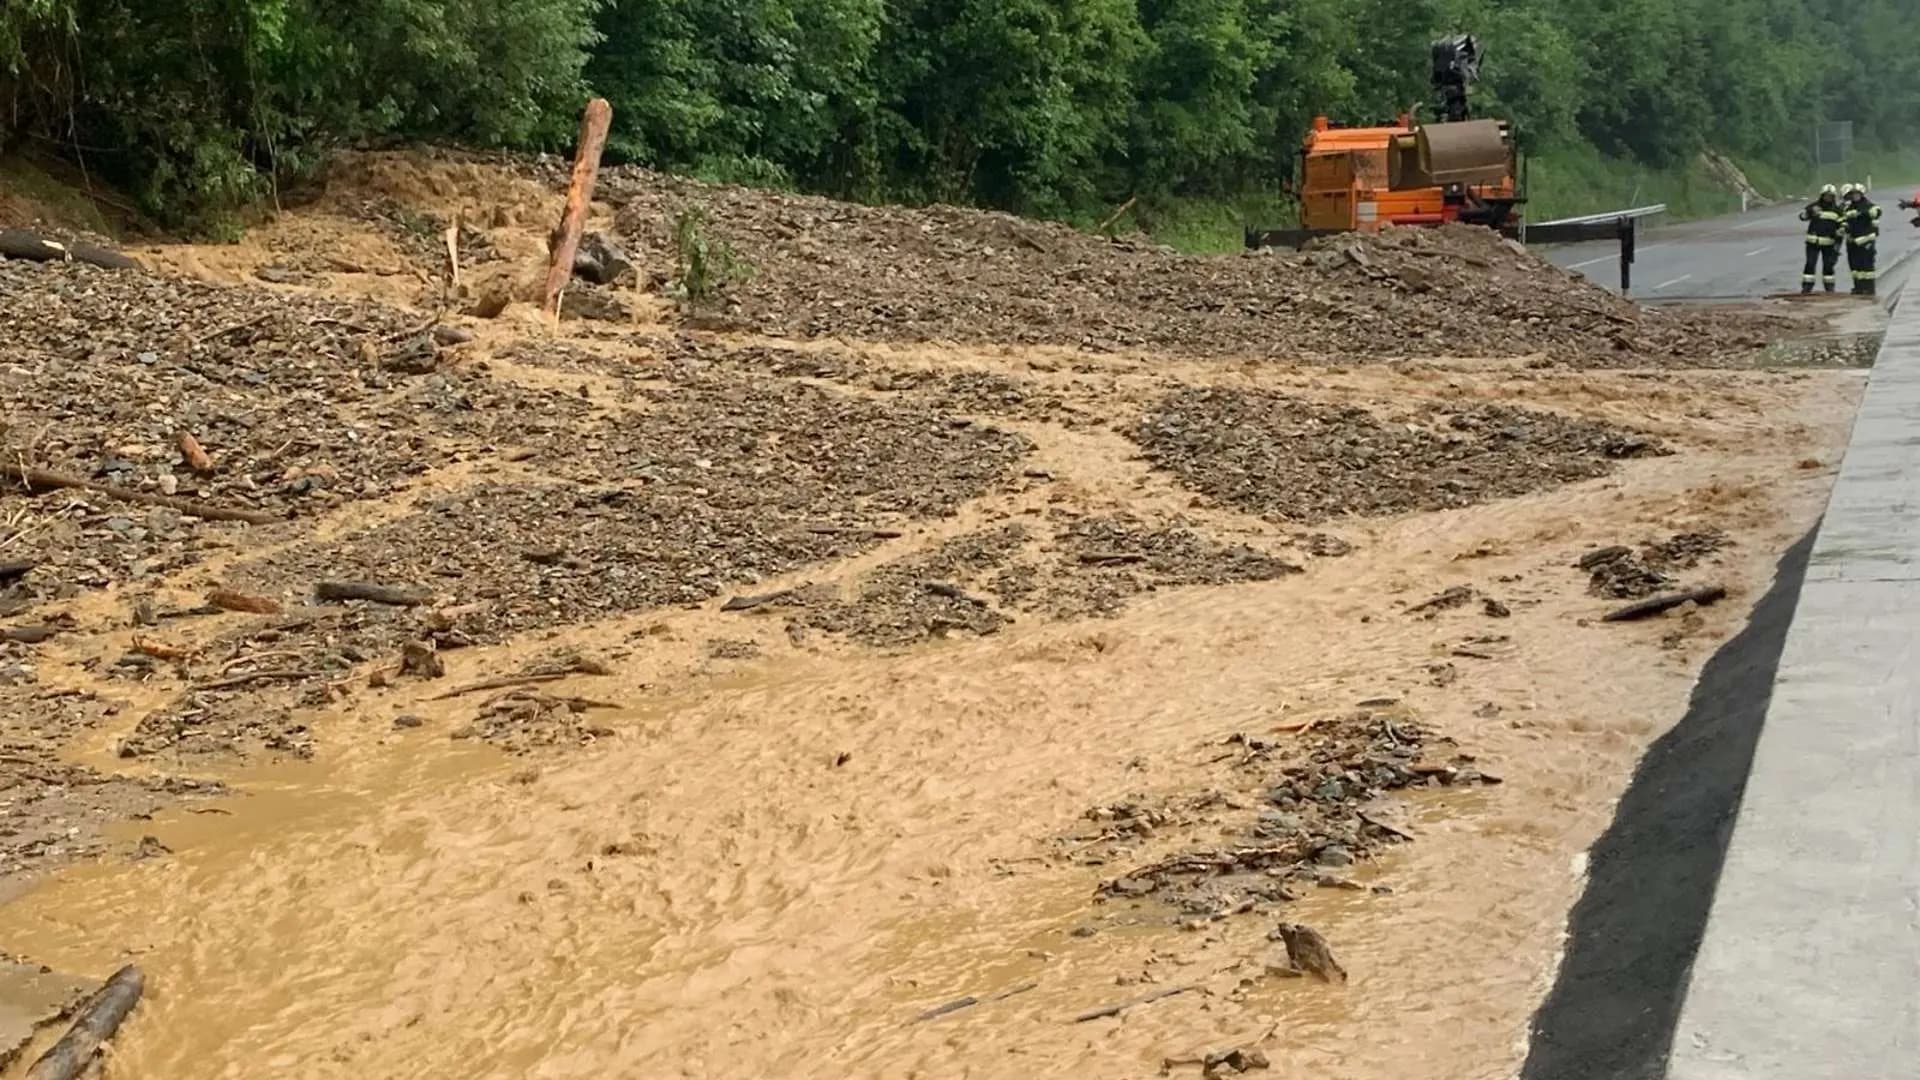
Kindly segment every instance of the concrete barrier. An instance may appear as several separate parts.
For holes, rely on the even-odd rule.
[[[1727,853],[1669,1050],[1669,1080],[1870,1080],[1920,1076],[1920,299],[1896,307],[1811,556]]]

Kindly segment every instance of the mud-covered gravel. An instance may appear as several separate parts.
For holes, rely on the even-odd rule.
[[[1606,475],[1619,460],[1664,454],[1658,440],[1594,422],[1496,404],[1392,413],[1316,404],[1274,392],[1189,386],[1164,397],[1130,433],[1150,461],[1187,487],[1241,510],[1305,524],[1346,516],[1377,516],[1458,508]]]
[[[714,185],[622,167],[604,172],[600,195],[617,206],[622,239],[658,265],[671,265],[673,223],[686,211],[698,211],[712,237],[732,248],[751,271],[727,287],[720,310],[737,327],[783,337],[1050,344],[1100,351],[1144,349],[1195,356],[1246,356],[1362,364],[1406,357],[1525,357],[1578,366],[1691,366],[1749,362],[1783,324],[1770,317],[1647,310],[1613,295],[1484,229],[1461,226],[1332,238],[1307,251],[1186,256],[1135,238],[1104,239],[1055,224],[954,207],[867,207],[818,198]]]

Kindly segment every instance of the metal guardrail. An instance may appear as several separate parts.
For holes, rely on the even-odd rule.
[[[1632,218],[1637,219],[1655,216],[1665,213],[1668,209],[1667,204],[1653,204],[1653,205],[1625,210],[1611,211],[1578,217],[1573,217],[1538,223],[1532,228],[1568,225],[1581,225],[1613,221],[1622,218]]]
[[[1552,244],[1617,239],[1620,246],[1620,288],[1623,296],[1630,292],[1637,245],[1638,222],[1667,212],[1666,204],[1654,205],[1539,223],[1522,225],[1521,242],[1532,244]]]

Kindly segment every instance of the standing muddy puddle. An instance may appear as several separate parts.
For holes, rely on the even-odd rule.
[[[39,311],[124,329],[124,312],[154,303],[199,324],[149,361],[9,350],[8,413],[40,462],[72,470],[106,452],[116,482],[300,516],[256,529],[191,523],[73,492],[8,497],[0,558],[36,561],[3,610],[58,635],[7,644],[2,943],[13,959],[97,978],[136,962],[149,990],[107,1055],[106,1077],[972,1077],[1268,1074],[1362,1079],[1510,1077],[1524,1054],[1528,1018],[1550,984],[1585,856],[1643,750],[1681,716],[1696,672],[1770,582],[1774,561],[1817,520],[1864,372],[1622,364],[1568,361],[1240,362],[1029,345],[829,344],[625,326],[522,332],[476,321],[477,338],[420,370],[380,361],[413,319],[319,290],[209,287],[155,276],[127,295],[107,277],[54,268],[12,281]],[[1644,595],[1724,584],[1726,602],[1618,626],[1599,617]],[[1281,922],[1317,930],[1351,978],[1331,983],[1290,971]],[[131,411],[81,405],[96,361],[153,403]],[[405,586],[398,605],[314,600],[326,578]],[[175,432],[191,427],[224,469],[171,467]]]

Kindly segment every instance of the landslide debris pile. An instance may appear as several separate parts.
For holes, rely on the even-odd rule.
[[[676,221],[691,210],[752,269],[725,289],[730,317],[741,327],[779,336],[1043,344],[1106,350],[1144,348],[1200,356],[1266,356],[1357,363],[1404,357],[1543,357],[1548,361],[1594,366],[1722,364],[1743,360],[1780,330],[1770,319],[1643,310],[1484,230],[1460,226],[1334,238],[1305,253],[1266,251],[1220,256],[1186,256],[1133,239],[1108,240],[1055,224],[944,206],[921,209],[859,206],[820,198],[721,186],[625,168],[608,171],[601,195],[618,206],[619,231],[656,266],[671,265]]]
[[[1191,386],[1167,395],[1131,432],[1151,463],[1174,474],[1184,486],[1244,511],[1307,524],[1345,515],[1376,516],[1457,508],[1605,475],[1618,460],[1667,453],[1656,440],[1590,421],[1496,405],[1427,409],[1390,418],[1360,408],[1324,406],[1266,391]]]

